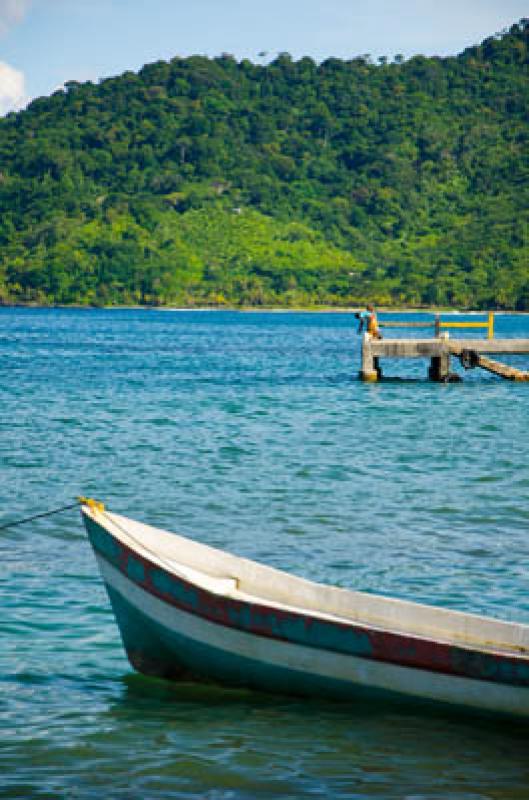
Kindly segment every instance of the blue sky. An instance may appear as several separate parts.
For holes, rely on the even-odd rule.
[[[225,52],[256,61],[272,59],[278,52],[287,51],[297,58],[308,54],[319,61],[329,56],[348,58],[367,53],[373,56],[403,54],[407,57],[417,53],[443,55],[454,54],[529,15],[528,0],[102,0],[101,0],[0,0],[0,114],[22,106],[29,98],[50,93],[67,80],[93,80],[140,68],[144,63],[197,53],[213,56]],[[266,58],[260,59],[258,53],[267,52]]]

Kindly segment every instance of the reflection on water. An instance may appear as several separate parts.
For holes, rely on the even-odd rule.
[[[102,686],[93,683],[76,689],[91,698],[95,708],[83,707],[54,721],[45,735],[37,736],[3,753],[0,764],[20,758],[16,773],[4,774],[4,789],[14,796],[26,787],[46,786],[47,796],[74,796],[81,786],[83,797],[113,796],[161,798],[189,793],[211,798],[306,797],[490,798],[526,798],[529,775],[527,754],[529,727],[520,722],[462,718],[450,713],[430,712],[415,713],[407,706],[386,708],[382,705],[345,705],[284,698],[189,684],[176,686],[132,675],[111,689],[116,698],[107,705],[101,703]]]

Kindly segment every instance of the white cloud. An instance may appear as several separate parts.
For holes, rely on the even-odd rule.
[[[29,99],[26,90],[24,73],[3,62],[0,62],[0,116],[2,116],[10,111],[15,111],[20,109],[26,105]]]
[[[12,26],[18,23],[24,18],[31,4],[32,0],[0,0],[0,35],[4,35]]]

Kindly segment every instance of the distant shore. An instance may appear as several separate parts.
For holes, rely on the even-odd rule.
[[[119,311],[124,310],[139,310],[165,312],[230,312],[253,313],[355,313],[365,308],[365,305],[349,306],[314,306],[310,307],[250,306],[172,306],[126,305],[46,304],[46,305],[29,302],[21,303],[5,303],[0,305],[0,309],[24,308],[33,309],[66,309]],[[488,313],[491,309],[467,309],[456,307],[405,307],[377,306],[377,312],[384,314],[449,314],[480,315]],[[505,309],[492,309],[495,314],[528,315],[529,311],[521,311]]]

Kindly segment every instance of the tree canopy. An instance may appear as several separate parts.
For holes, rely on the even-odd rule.
[[[0,120],[0,302],[107,304],[131,303],[197,305],[350,305],[370,299],[385,305],[443,305],[529,309],[529,19],[453,57],[380,58],[375,65],[367,55],[345,61],[331,57],[319,65],[307,57],[296,61],[284,52],[265,67],[224,54],[214,59],[198,56],[157,62],[96,84],[69,81],[64,88]]]

